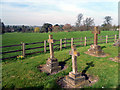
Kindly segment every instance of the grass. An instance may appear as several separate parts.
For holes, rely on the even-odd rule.
[[[44,40],[47,40],[48,39],[48,35],[51,34],[53,35],[53,38],[57,40],[67,38],[73,38],[71,37],[76,38],[85,37],[85,36],[89,37],[93,37],[94,35],[90,32],[92,31],[83,31],[79,32],[81,31],[78,31],[74,32],[63,32],[53,33],[55,32],[51,33],[6,33],[3,35],[2,36],[2,45],[4,46],[8,45],[21,44],[21,42],[29,43],[34,42],[40,42]],[[101,31],[101,34],[98,35],[104,35],[102,36],[109,35],[113,35],[118,34],[118,31]]]
[[[40,42],[48,39],[48,35],[51,34],[53,35],[53,39],[60,40],[58,39],[71,38],[78,38],[88,36],[86,37],[91,37],[95,36],[90,32],[92,31],[85,31],[79,32],[81,31],[78,31],[74,32],[66,32],[50,33],[6,33],[2,35],[2,46],[11,45],[17,44],[21,44],[21,42],[27,43]],[[7,47],[2,49],[3,53],[4,52],[10,51],[17,50],[21,49],[21,46],[16,46],[18,47],[14,46],[16,47]],[[113,35],[118,34],[118,31],[101,31],[101,34],[99,34],[104,36],[107,35]],[[14,53],[9,53],[3,54],[3,58],[14,56],[19,55],[21,55],[21,52],[12,52]],[[26,53],[29,53],[39,51],[43,51],[43,48],[38,48],[40,49],[26,50]],[[45,45],[42,43],[43,44],[26,45],[26,48],[37,47]],[[87,40],[91,40],[89,39],[93,40],[93,38],[87,38]],[[61,43],[58,41],[53,44],[56,44]],[[70,40],[67,40],[67,42],[70,42]],[[47,47],[47,50],[49,50],[49,47]],[[76,43],[77,45],[81,43]],[[79,41],[78,39],[77,41]],[[84,38],[83,39],[84,41]],[[48,46],[48,43],[47,44]]]
[[[25,88],[38,87],[43,89],[44,88],[60,88],[56,83],[57,78],[60,77],[67,75],[72,69],[71,65],[72,65],[71,59],[65,62],[68,67],[67,69],[56,74],[47,76],[47,74],[42,72],[41,74],[37,68],[37,66],[41,65],[46,63],[46,59],[49,57],[49,53],[45,53],[47,54],[42,54],[37,56],[29,57],[21,61],[18,60],[11,62],[8,63],[2,62],[2,82],[3,88]],[[118,54],[117,49],[119,48],[112,46],[112,43],[108,43],[110,44],[101,44],[99,45],[104,46],[107,48],[103,48],[104,52],[110,54],[110,55],[111,56],[99,58],[101,57],[96,57],[90,56],[84,53],[89,47],[90,46],[83,47],[79,47],[78,46],[77,51],[80,52],[80,56],[78,58],[77,56],[77,61],[78,71],[80,72],[86,68],[87,67],[86,63],[88,63],[93,62],[94,66],[89,68],[86,73],[89,74],[94,75],[99,77],[99,81],[96,83],[91,87],[88,88],[103,88],[101,87],[108,88],[116,88],[118,85],[118,64],[119,63],[108,60],[108,58],[117,56]],[[64,61],[71,57],[68,52],[72,49],[66,49],[68,50],[57,51],[54,53],[56,58],[61,62]]]

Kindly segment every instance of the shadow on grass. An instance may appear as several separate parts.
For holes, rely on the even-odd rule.
[[[117,88],[120,88],[120,85],[118,85]]]
[[[106,46],[101,46],[101,49],[106,48]]]
[[[89,62],[91,63],[86,63],[87,66],[85,68],[82,72],[82,75],[85,76],[86,80],[90,79],[89,78],[86,73],[90,67],[94,67],[93,61]]]
[[[61,67],[61,69],[63,69],[67,61],[71,59],[71,55],[69,58],[63,61],[59,62],[59,64]]]

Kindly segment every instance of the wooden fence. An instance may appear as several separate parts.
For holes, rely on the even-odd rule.
[[[14,47],[19,47],[17,46],[21,47],[21,48],[17,50],[13,50],[7,51],[9,50],[4,51],[4,49],[2,53],[1,51],[0,54],[2,54],[3,58],[0,60],[3,60],[11,58],[15,58],[19,55],[22,55],[24,56],[33,54],[38,53],[45,53],[49,51],[49,42],[48,44],[47,40],[45,40],[41,42],[29,43],[25,43],[25,42],[20,44],[14,45],[4,46],[0,47],[1,48],[3,49],[9,47],[9,48]],[[66,38],[58,40],[53,40],[55,41],[54,46],[54,50],[60,50],[69,48],[73,45],[76,45],[76,47],[83,46],[85,46],[93,44],[94,38],[95,37],[81,37],[79,38],[72,38],[68,39]],[[98,44],[100,43],[104,43],[115,42],[117,40],[118,36],[119,35],[107,35],[105,36],[98,36]],[[37,49],[37,51],[40,47],[41,49],[41,50],[34,52],[33,51],[28,53],[26,52],[29,50]],[[30,45],[34,45],[36,44],[40,44],[36,46],[38,47],[32,47],[28,48],[26,47]],[[13,55],[10,53],[16,53],[19,52],[21,53],[18,53],[18,55]],[[4,55],[8,54],[9,53],[11,54],[11,56],[8,55],[8,57]]]

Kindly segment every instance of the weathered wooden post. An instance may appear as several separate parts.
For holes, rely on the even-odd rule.
[[[83,40],[82,36],[81,38],[81,42]]]
[[[84,47],[85,46],[87,45],[87,37],[85,37]]]
[[[46,40],[44,40],[44,53],[46,53]]]
[[[60,39],[60,50],[62,50],[62,39]]]
[[[66,49],[66,37],[64,40],[64,46]]]
[[[106,44],[108,41],[108,35],[106,35]]]
[[[102,42],[102,36],[100,36],[100,42]]]
[[[116,42],[117,38],[117,35],[115,33],[115,38],[114,42]]]
[[[81,39],[80,43],[81,45],[83,38],[81,36],[80,41]]]
[[[25,43],[21,42],[22,44],[22,56],[25,57]]]
[[[73,42],[74,38],[71,38],[71,48],[73,46]]]

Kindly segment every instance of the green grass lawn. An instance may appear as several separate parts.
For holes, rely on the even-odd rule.
[[[58,40],[66,38],[70,39],[71,38],[79,38],[83,37],[83,39],[81,41],[85,41],[84,40],[85,35],[87,37],[94,37],[94,35],[90,32],[92,31],[77,31],[75,32],[66,32],[50,33],[15,33],[17,32],[13,33],[6,33],[2,35],[2,46],[10,45],[21,44],[21,42],[27,43],[40,42],[48,39],[48,35],[51,34],[53,35],[53,39]],[[101,31],[101,35],[100,33],[99,36],[112,35],[118,34],[118,31]],[[21,46],[16,46],[14,47],[10,47],[2,48],[3,53],[4,52],[16,50],[20,50],[21,48]],[[3,54],[3,58],[14,56],[21,55],[21,50],[20,52],[16,52]],[[40,43],[42,44],[38,44],[26,45],[25,48],[30,48],[44,46],[44,43]],[[43,47],[38,49],[26,50],[26,53],[29,53],[39,51],[44,51]],[[53,44],[58,44],[61,42],[57,41]],[[92,38],[87,38],[87,40],[92,40],[94,39]],[[76,45],[79,45],[80,43],[81,42],[77,42],[79,43],[76,43]],[[78,40],[73,40],[75,41],[80,41],[81,40],[80,39]],[[67,40],[67,42],[70,42],[70,40]],[[47,50],[49,50],[49,47],[47,47]],[[67,46],[69,45],[70,47],[70,44],[67,44]],[[81,44],[84,44],[84,42],[81,43]],[[106,37],[102,38],[105,39],[105,38]],[[100,41],[99,39],[98,43]],[[47,45],[49,45],[48,42]],[[94,41],[90,41],[92,42]],[[59,46],[58,47],[59,49]]]
[[[46,73],[40,72],[39,71],[37,68],[37,66],[41,65],[46,63],[46,59],[49,57],[49,53],[38,55],[39,56],[27,57],[26,59],[22,60],[22,62],[18,60],[6,63],[4,62],[2,62],[2,82],[3,88],[29,88],[33,87],[48,88],[55,88],[59,87],[56,83],[57,78],[60,77],[64,76],[69,74],[69,73],[72,69],[72,63],[70,58],[69,51],[72,49],[66,49],[68,50],[57,51],[54,53],[56,58],[61,62],[67,60],[65,64],[69,67],[67,69],[56,74],[48,76]],[[99,45],[104,46],[107,48],[103,48],[104,52],[110,54],[110,56],[106,57],[96,57],[90,56],[84,53],[89,47],[90,46],[84,47],[79,47],[78,46],[77,51],[80,52],[80,56],[77,59],[78,71],[80,72],[86,68],[87,67],[86,63],[88,63],[93,62],[94,66],[95,67],[91,67],[87,70],[86,74],[89,74],[94,75],[99,77],[99,79],[97,83],[96,83],[91,87],[89,88],[103,88],[101,87],[108,88],[116,88],[118,85],[118,64],[119,63],[108,60],[108,58],[117,56],[118,54],[117,49],[119,48],[112,46],[112,43],[108,43],[110,44],[101,44]],[[47,39],[47,36],[46,37]]]
[[[48,39],[48,35],[51,34],[53,35],[53,39],[60,40],[58,39],[71,38],[78,38],[88,36],[86,37],[91,37],[95,36],[90,32],[92,31],[75,31],[77,32],[73,31],[75,32],[63,32],[53,33],[55,32],[51,33],[6,33],[2,35],[2,45],[4,46],[8,45],[21,44],[21,42],[29,43],[34,42],[40,42],[44,40],[47,40]],[[118,34],[118,31],[101,31],[101,34],[98,35],[104,35],[102,36],[109,35],[113,35]]]

